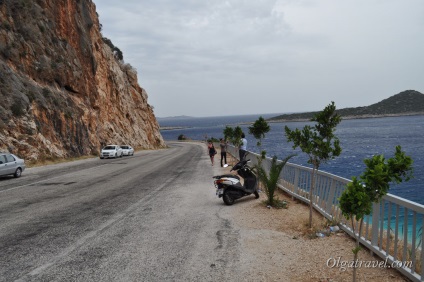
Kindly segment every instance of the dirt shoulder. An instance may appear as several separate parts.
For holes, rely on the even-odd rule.
[[[309,210],[307,206],[291,198],[279,191],[278,196],[280,200],[285,200],[289,203],[287,209],[269,209],[262,202],[267,199],[265,193],[260,193],[260,198],[256,201],[253,195],[240,199],[232,206],[227,208],[232,210],[228,215],[233,223],[235,228],[240,230],[241,247],[243,252],[244,277],[242,281],[352,281],[353,269],[346,264],[352,263],[353,257],[352,249],[355,241],[342,231],[320,238],[311,238],[315,231],[311,231],[307,227],[309,215]],[[382,261],[376,256],[372,256],[368,250],[363,249],[359,254],[359,259],[363,264],[357,271],[357,281],[410,281],[394,269],[378,267],[371,267],[372,263],[377,264]],[[328,223],[320,214],[316,213],[313,220],[315,230],[323,230]],[[214,169],[215,174],[228,173],[231,169],[219,167],[219,160],[217,157]]]

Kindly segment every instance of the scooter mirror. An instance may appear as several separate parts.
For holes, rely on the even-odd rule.
[[[228,164],[224,164],[223,167],[225,168],[229,166]]]

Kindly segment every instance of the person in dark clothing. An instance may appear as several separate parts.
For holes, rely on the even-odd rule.
[[[227,163],[226,155],[227,153],[226,154],[227,148],[227,142],[223,139],[221,137],[220,142],[221,156],[221,158],[220,163],[222,168],[223,166],[223,159],[224,161],[225,166]]]
[[[242,137],[241,142],[242,142],[240,147],[239,150],[239,154],[240,160],[243,160],[246,152],[247,150],[247,138],[246,140],[245,135],[243,132],[241,136]]]
[[[214,163],[214,157],[216,153],[217,153],[215,148],[211,140],[210,142],[209,140],[208,145],[208,153],[210,157],[212,165],[213,167]]]

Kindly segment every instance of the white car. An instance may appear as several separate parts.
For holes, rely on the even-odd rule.
[[[123,152],[121,147],[118,145],[107,145],[101,150],[100,159],[107,158],[114,158],[121,157],[123,156]]]
[[[7,153],[1,153],[0,151],[0,176],[7,175],[12,175],[16,178],[20,177],[22,173],[25,169],[26,168],[24,160],[20,158],[13,154]]]
[[[134,154],[134,150],[131,146],[127,145],[123,145],[121,146],[123,153],[123,155],[126,156],[133,156]]]

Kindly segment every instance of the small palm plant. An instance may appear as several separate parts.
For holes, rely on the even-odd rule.
[[[263,183],[265,192],[268,199],[267,198],[266,204],[273,207],[284,207],[284,203],[283,203],[275,196],[275,192],[277,188],[278,181],[280,178],[280,174],[285,165],[288,161],[291,158],[296,155],[290,155],[283,160],[279,163],[276,156],[273,157],[269,171],[269,173],[267,173],[266,169],[261,165],[256,166],[257,173],[260,181]]]

